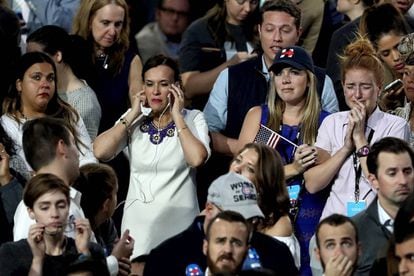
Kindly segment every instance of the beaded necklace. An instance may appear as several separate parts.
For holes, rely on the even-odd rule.
[[[149,137],[151,143],[156,145],[161,144],[165,137],[173,137],[175,132],[175,125],[174,121],[171,121],[166,127],[162,128],[162,129],[155,126],[151,118],[146,118],[142,124],[140,126],[140,131],[144,133],[148,133]]]

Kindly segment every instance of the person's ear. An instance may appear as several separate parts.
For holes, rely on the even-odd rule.
[[[28,207],[27,208],[27,209],[29,216],[32,220],[35,220],[35,215],[33,209],[32,209]]]
[[[22,91],[22,87],[21,82],[23,82],[19,79],[17,79],[16,82],[15,86],[16,84],[16,89],[19,93],[20,92]]]
[[[322,262],[320,254],[320,251],[318,247],[315,247],[314,249],[317,260],[320,260],[318,261]]]
[[[56,153],[58,153],[62,155],[65,155],[67,151],[67,146],[65,142],[61,139],[60,139],[57,144],[56,149]]]
[[[369,173],[368,178],[369,181],[374,189],[377,190],[379,189],[379,185],[377,177],[376,178],[375,174]]]
[[[108,212],[110,207],[111,201],[110,197],[109,199],[108,197],[103,203],[102,207],[102,211],[106,213]]]
[[[55,55],[53,56],[55,61],[58,63],[61,63],[63,58],[62,56],[62,52],[61,51],[57,51]]]
[[[203,241],[203,253],[206,257],[207,256],[208,248],[208,242],[205,238]]]

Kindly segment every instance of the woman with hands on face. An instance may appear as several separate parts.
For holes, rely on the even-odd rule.
[[[128,194],[125,202],[121,231],[129,229],[131,234],[135,239],[133,257],[147,253],[158,244],[167,238],[184,230],[199,212],[196,193],[195,176],[195,169],[206,161],[210,153],[208,131],[203,113],[197,110],[191,110],[183,109],[184,103],[184,94],[179,84],[180,80],[177,62],[161,54],[150,58],[143,67],[144,90],[139,93],[132,102],[132,106],[113,127],[97,137],[94,143],[94,152],[96,157],[101,160],[108,160],[124,149],[129,156],[131,173]],[[151,109],[149,115],[144,109]]]
[[[31,179],[26,186],[24,192],[23,199],[28,209],[29,216],[37,222],[29,228],[28,238],[15,242],[4,243],[0,249],[0,262],[2,275],[58,275],[74,261],[89,258],[93,258],[106,265],[102,248],[96,244],[89,242],[92,232],[88,219],[72,219],[69,216],[69,187],[63,183],[61,179],[51,174],[39,174]],[[75,231],[75,239],[70,238],[65,235],[65,229],[68,224],[73,224]]]
[[[311,168],[304,174],[306,187],[312,194],[332,184],[330,194],[322,214],[322,218],[334,213],[352,216],[366,208],[372,201],[376,195],[367,179],[368,173],[366,161],[370,145],[384,137],[391,136],[407,140],[409,136],[409,128],[404,119],[381,111],[376,104],[382,87],[384,77],[383,66],[372,45],[367,39],[361,37],[346,47],[342,61],[342,80],[346,102],[351,110],[332,114],[325,119],[319,129],[316,144],[319,154],[319,164]]]
[[[317,224],[327,197],[326,191],[312,196],[303,186],[303,173],[319,161],[318,152],[314,145],[319,125],[329,113],[322,111],[317,93],[313,62],[311,58],[302,47],[293,46],[282,49],[276,56],[272,65],[269,69],[272,73],[267,103],[261,106],[253,107],[248,113],[245,118],[238,142],[240,147],[250,142],[268,143],[259,138],[262,132],[266,132],[270,129],[282,136],[274,147],[282,157],[286,184],[288,189],[290,201],[290,216],[293,220],[295,234],[300,243],[301,251],[301,272],[304,272],[309,265],[308,244]]]

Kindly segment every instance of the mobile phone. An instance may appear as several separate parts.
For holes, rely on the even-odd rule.
[[[152,111],[152,110],[148,105],[146,106],[145,107],[141,101],[140,106],[141,104],[141,110],[144,116],[148,116]]]
[[[384,87],[384,93],[387,94],[389,93],[398,91],[403,85],[403,84],[402,80],[398,79],[396,79]]]

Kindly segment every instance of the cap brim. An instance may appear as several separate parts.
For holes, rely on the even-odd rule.
[[[245,219],[249,219],[255,217],[260,217],[264,218],[264,215],[260,209],[259,206],[255,205],[235,206],[226,205],[228,206],[222,206],[220,207],[224,210],[228,210],[237,212],[241,214]]]
[[[284,68],[289,67],[291,67],[290,66],[300,70],[305,70],[309,68],[307,68],[301,64],[298,63],[291,60],[285,60],[281,61],[278,61],[272,65],[269,69],[270,71],[274,72],[278,72]]]

